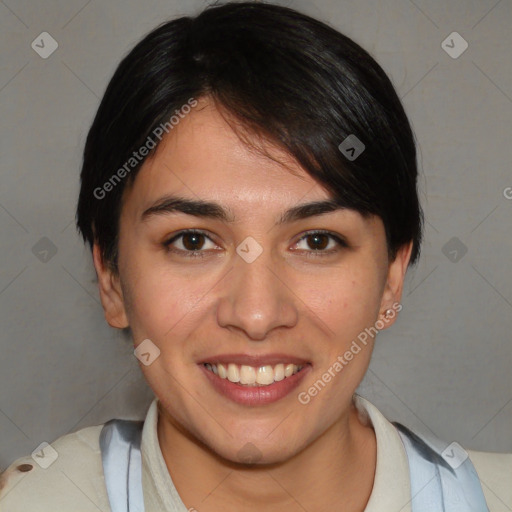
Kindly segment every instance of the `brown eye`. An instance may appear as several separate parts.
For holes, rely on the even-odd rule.
[[[200,250],[204,244],[205,239],[206,237],[202,234],[193,232],[189,233],[182,234],[182,243],[186,250]]]
[[[201,257],[205,256],[209,249],[215,248],[216,246],[208,235],[200,231],[191,230],[187,230],[181,232],[162,244],[170,251],[187,257]],[[208,247],[208,243],[210,243],[211,247]]]
[[[308,256],[327,256],[339,252],[341,248],[347,248],[349,246],[345,240],[336,234],[326,231],[317,231],[319,230],[306,233],[297,243],[296,246],[298,250],[306,252]],[[302,248],[299,244],[303,244]]]
[[[308,240],[309,247],[315,250],[324,250],[328,246],[329,242],[329,236],[322,233],[315,234],[311,234],[306,236],[307,242]]]

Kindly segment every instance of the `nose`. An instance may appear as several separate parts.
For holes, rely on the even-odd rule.
[[[227,277],[227,283],[218,301],[217,314],[217,320],[220,326],[234,330],[240,330],[244,332],[245,336],[254,341],[260,341],[266,339],[272,330],[282,327],[290,328],[296,325],[298,320],[298,310],[297,305],[300,300],[293,290],[293,286],[290,280],[283,262],[274,262],[271,252],[266,249],[255,260],[249,263],[236,254],[233,261],[234,266]]]

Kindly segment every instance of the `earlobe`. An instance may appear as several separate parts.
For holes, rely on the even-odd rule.
[[[125,309],[123,296],[118,275],[114,275],[113,271],[107,266],[103,260],[100,249],[96,241],[93,246],[93,261],[97,273],[100,297],[106,319],[110,326],[121,329],[129,326],[129,324]]]
[[[396,316],[395,312],[397,308],[397,304],[400,304],[403,290],[403,286],[406,272],[411,257],[413,242],[411,241],[398,249],[395,259],[389,263],[387,279],[381,303],[381,316],[385,318],[389,325],[394,322]],[[393,310],[394,314],[390,316],[389,311]]]

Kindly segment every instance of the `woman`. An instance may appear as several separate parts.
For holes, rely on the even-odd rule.
[[[45,470],[31,458],[17,460],[5,473],[0,511],[30,510],[265,511],[327,510],[362,511],[492,511],[511,506],[512,456],[467,452],[461,446],[418,435],[388,420],[369,402],[355,393],[369,365],[376,334],[392,325],[399,313],[405,272],[419,257],[423,219],[418,199],[415,143],[408,119],[388,77],[367,52],[341,33],[292,9],[246,1],[210,7],[195,18],[182,18],[163,24],[141,41],[120,64],[108,87],[86,141],[76,225],[92,249],[105,316],[111,326],[130,331],[142,371],[155,396],[144,422],[112,421],[69,434],[41,449],[40,459],[55,459]]]

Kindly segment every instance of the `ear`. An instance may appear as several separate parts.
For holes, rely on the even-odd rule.
[[[384,322],[387,328],[394,323],[397,316],[397,312],[402,309],[400,303],[402,295],[405,275],[410,259],[413,245],[413,241],[412,241],[400,247],[397,252],[395,259],[389,263],[387,278],[381,302],[380,317]],[[388,310],[393,313],[386,315]]]
[[[103,260],[99,246],[95,242],[93,246],[93,261],[97,274],[101,301],[104,311],[105,317],[110,326],[121,329],[129,326],[129,324],[125,309],[124,300],[120,284],[119,276],[114,274],[112,270],[107,266]]]

